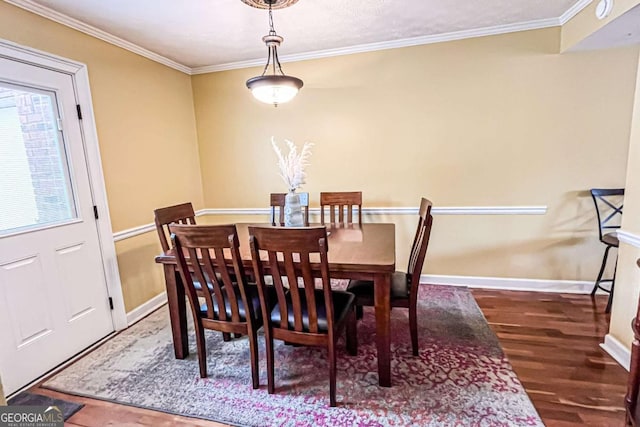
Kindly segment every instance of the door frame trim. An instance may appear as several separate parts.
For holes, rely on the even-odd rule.
[[[124,329],[128,326],[114,240],[109,211],[108,202],[100,152],[87,66],[85,64],[5,40],[0,38],[0,57],[67,74],[71,76],[75,90],[76,102],[82,107],[82,118],[80,126],[86,158],[93,201],[98,208],[99,219],[96,221],[101,252],[101,259],[103,266],[108,295],[113,299],[113,309],[111,313],[113,324],[116,331]]]

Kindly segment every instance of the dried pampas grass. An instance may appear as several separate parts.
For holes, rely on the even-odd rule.
[[[313,143],[305,142],[299,154],[295,144],[287,139],[285,142],[288,146],[290,152],[285,157],[272,136],[271,141],[274,150],[278,158],[278,167],[280,171],[280,176],[287,185],[289,190],[292,191],[300,187],[306,183],[306,174],[304,170],[309,164],[309,159],[311,155],[311,149]]]

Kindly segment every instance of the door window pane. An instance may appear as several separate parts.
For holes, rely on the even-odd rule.
[[[57,125],[59,116],[54,92],[46,91],[0,82],[0,235],[51,225],[77,218],[76,211],[62,133]]]

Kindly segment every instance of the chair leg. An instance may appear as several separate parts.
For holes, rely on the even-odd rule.
[[[330,407],[336,407],[336,363],[335,344],[335,340],[329,340],[328,351],[330,382]]]
[[[266,357],[267,365],[267,385],[268,393],[272,395],[275,391],[274,380],[274,347],[273,339],[269,331],[265,330]]]
[[[363,306],[356,305],[356,317],[358,320],[363,318]]]
[[[602,279],[603,274],[605,269],[609,251],[612,247],[608,245],[607,246],[604,253],[601,267],[596,280],[593,288],[591,292],[591,296],[594,296],[597,290]]]
[[[196,322],[195,328],[196,336],[196,341],[200,373],[200,378],[207,378],[206,348],[204,330],[204,328]]]
[[[259,368],[258,355],[257,332],[254,330],[249,330],[248,333],[249,342],[250,350],[251,363],[252,385],[253,389],[259,389]]]
[[[346,336],[346,342],[348,354],[352,356],[356,356],[357,354],[358,339],[357,338],[357,326],[356,311],[352,310],[349,314],[347,319]]]
[[[616,266],[614,267],[614,271],[613,278],[612,278],[610,291],[606,308],[605,309],[605,313],[610,313],[611,311],[612,302],[614,290],[615,281],[617,268],[617,263],[616,261]]]
[[[224,343],[225,342],[227,342],[231,341],[231,334],[226,332],[223,332],[222,334]]]
[[[417,301],[411,300],[409,306],[409,321],[412,350],[413,356],[418,356],[419,354],[417,322]]]

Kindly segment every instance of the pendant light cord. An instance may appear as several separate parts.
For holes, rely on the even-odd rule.
[[[276,74],[284,75],[279,59],[277,51],[277,44],[267,44],[268,48],[268,55],[267,62],[262,73],[263,77],[266,73],[272,61],[273,75],[278,75]],[[277,34],[274,28],[272,10],[272,2],[268,1],[269,7],[268,11],[269,15],[269,36],[276,36]]]
[[[275,35],[276,33],[274,29],[273,19],[272,12],[272,4],[273,3],[269,2],[269,7],[268,11],[269,17],[269,22],[270,30],[269,34],[271,35]]]

